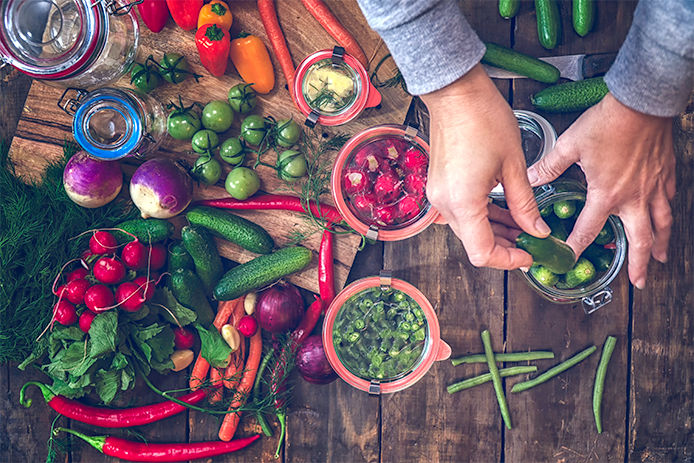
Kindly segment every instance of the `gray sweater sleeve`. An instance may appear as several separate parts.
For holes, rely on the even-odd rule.
[[[465,74],[479,62],[485,51],[484,45],[465,19],[455,0],[357,0],[369,24],[383,39],[405,79],[409,92],[415,95],[426,94],[444,87]]]
[[[632,25],[613,65],[605,77],[609,90],[619,101],[637,111],[656,116],[671,117],[681,113],[685,108],[690,94],[694,88],[694,0],[641,0],[636,8]]]

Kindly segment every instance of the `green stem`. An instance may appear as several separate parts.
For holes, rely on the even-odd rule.
[[[602,354],[598,366],[594,385],[593,398],[593,409],[596,426],[598,433],[602,433],[601,410],[601,404],[603,395],[604,383],[608,365],[616,344],[617,339],[612,336],[608,336],[604,344]]]
[[[528,352],[500,353],[494,353],[494,358],[495,362],[510,362],[529,361],[541,359],[554,359],[554,353],[550,351],[530,351]],[[456,366],[465,363],[482,363],[486,362],[486,358],[484,354],[473,354],[451,359],[453,366]]]
[[[512,428],[510,414],[497,365],[494,360],[494,354],[492,349],[490,332],[488,330],[484,330],[481,335],[484,347],[487,363],[492,379],[500,410],[504,423],[509,430]]]
[[[265,418],[265,417],[262,411],[258,411],[256,414],[256,418],[263,431],[263,432],[266,436],[270,437],[274,434],[273,433],[272,429]]]
[[[257,372],[255,382],[252,390],[252,394],[255,399],[257,399],[260,391],[260,386],[262,381],[262,377],[273,355],[274,350],[270,348],[263,358]]]
[[[278,444],[276,451],[275,458],[278,459],[280,455],[280,451],[285,437],[286,427],[286,414],[284,410],[277,410],[276,415],[280,424],[280,434]]]
[[[511,390],[512,393],[521,392],[540,384],[568,369],[580,362],[592,354],[596,350],[596,346],[592,346],[575,355],[567,360],[551,368],[538,376],[537,377],[527,381],[515,384],[514,385]]]
[[[475,377],[469,378],[459,382],[452,384],[447,387],[447,392],[450,394],[466,389],[483,384],[492,380],[492,376],[491,373],[487,373]],[[531,373],[537,371],[537,366],[518,366],[498,370],[501,377],[506,377],[521,374]]]
[[[82,439],[91,445],[103,454],[103,448],[105,444],[105,441],[108,436],[88,436],[77,431],[70,429],[60,427],[55,429],[54,433],[62,432],[66,432],[70,434],[74,435]]]
[[[25,396],[25,391],[28,386],[33,385],[37,386],[41,391],[45,402],[49,402],[53,398],[55,397],[55,393],[46,385],[39,382],[33,381],[29,381],[23,385],[20,391],[19,400],[24,407],[29,408],[32,404],[32,400]]]

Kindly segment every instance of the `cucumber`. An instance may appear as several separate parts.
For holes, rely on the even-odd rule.
[[[596,270],[602,272],[608,270],[614,258],[614,251],[606,249],[602,246],[595,244],[590,244],[584,251],[581,256],[586,258],[592,263]]]
[[[205,295],[201,279],[190,269],[178,269],[171,275],[171,288],[174,296],[179,303],[196,312],[198,321],[205,326],[209,326],[214,321],[214,313]]]
[[[220,301],[234,299],[252,290],[260,288],[275,282],[282,277],[303,269],[311,262],[312,255],[311,251],[303,247],[297,246],[280,249],[270,254],[260,256],[246,263],[234,267],[225,274],[214,289],[214,297]]]
[[[579,36],[583,37],[587,35],[593,27],[595,16],[595,4],[593,0],[573,0],[572,16],[573,20],[573,27],[575,31]]]
[[[213,208],[201,206],[196,206],[189,210],[186,215],[191,224],[203,226],[211,231],[217,236],[232,242],[250,251],[261,254],[267,254],[271,252],[275,244],[272,238],[264,228],[244,218],[235,215],[229,212]]]
[[[545,239],[537,238],[524,232],[516,238],[516,246],[528,252],[533,258],[534,263],[545,267],[554,273],[559,274],[564,274],[573,268],[576,258],[572,249],[562,241],[550,235]]]
[[[520,0],[499,0],[498,5],[499,12],[502,17],[506,19],[509,19],[515,16],[518,12],[520,5]]]
[[[520,74],[541,82],[548,83],[556,83],[560,76],[560,72],[555,66],[528,55],[516,51],[493,43],[485,43],[486,47],[486,52],[482,58],[482,62],[496,67]]]
[[[180,268],[194,270],[194,263],[190,255],[184,246],[182,242],[179,241],[169,246],[168,251],[168,271],[171,273]]]
[[[592,263],[587,258],[580,258],[573,268],[570,269],[564,276],[564,282],[567,289],[575,288],[581,285],[586,285],[594,279],[596,275],[596,270]]]
[[[153,218],[149,219],[134,219],[119,223],[113,228],[119,228],[135,235],[138,239],[144,243],[157,242],[164,241],[172,235],[174,230],[173,224],[166,220]],[[131,236],[119,231],[114,231],[114,234],[119,244],[127,243],[134,240]]]
[[[530,273],[538,282],[544,286],[549,287],[553,286],[557,283],[559,279],[558,275],[543,266],[534,264],[530,269]]]
[[[551,205],[543,208],[540,211],[541,216],[545,218],[550,216],[553,212],[553,209]]]
[[[614,238],[614,232],[611,225],[609,223],[605,223],[605,224],[594,241],[594,243],[600,245],[604,245],[610,243]]]
[[[553,207],[554,214],[561,219],[567,219],[574,216],[576,209],[575,201],[565,200],[554,202]]]
[[[561,21],[558,6],[556,0],[535,0],[535,7],[537,19],[538,42],[546,49],[550,50],[556,47],[561,31]]]
[[[565,242],[569,235],[564,222],[557,217],[553,214],[545,218],[546,223],[550,227],[551,231],[551,235],[558,239]]]
[[[209,294],[218,282],[223,273],[223,266],[215,244],[213,238],[205,228],[193,225],[183,227],[181,233],[183,244],[193,260],[196,272],[202,282],[207,293]]]
[[[549,112],[567,112],[580,111],[588,108],[596,104],[608,93],[608,89],[602,77],[598,77],[579,81],[565,83],[546,88],[531,97],[531,102],[537,108]]]

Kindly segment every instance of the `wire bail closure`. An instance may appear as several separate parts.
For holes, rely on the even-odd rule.
[[[123,16],[129,14],[133,7],[139,4],[143,3],[144,0],[136,0],[129,3],[123,5],[119,5],[117,0],[97,0],[92,4],[92,8],[93,7],[100,3],[104,6],[108,14],[115,16]]]
[[[78,88],[68,87],[62,94],[57,103],[57,106],[63,111],[70,116],[75,116],[76,111],[81,105],[83,99],[88,93],[86,90]],[[67,99],[64,103],[63,101],[71,90],[76,93],[76,97]]]

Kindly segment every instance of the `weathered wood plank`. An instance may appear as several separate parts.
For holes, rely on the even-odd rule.
[[[667,264],[651,263],[646,290],[634,290],[633,323],[633,337],[631,349],[631,393],[629,399],[629,425],[628,450],[630,461],[649,462],[676,461],[691,461],[694,457],[694,433],[692,419],[694,415],[694,301],[694,274],[691,266],[694,261],[694,244],[692,240],[692,217],[694,213],[694,94],[686,113],[675,121],[675,151],[677,158],[677,179],[678,191],[672,205],[674,222]]]
[[[0,106],[3,110],[3,116],[0,120],[0,140],[9,143],[14,135],[22,110],[24,103],[31,85],[31,79],[8,66],[0,69]]]

